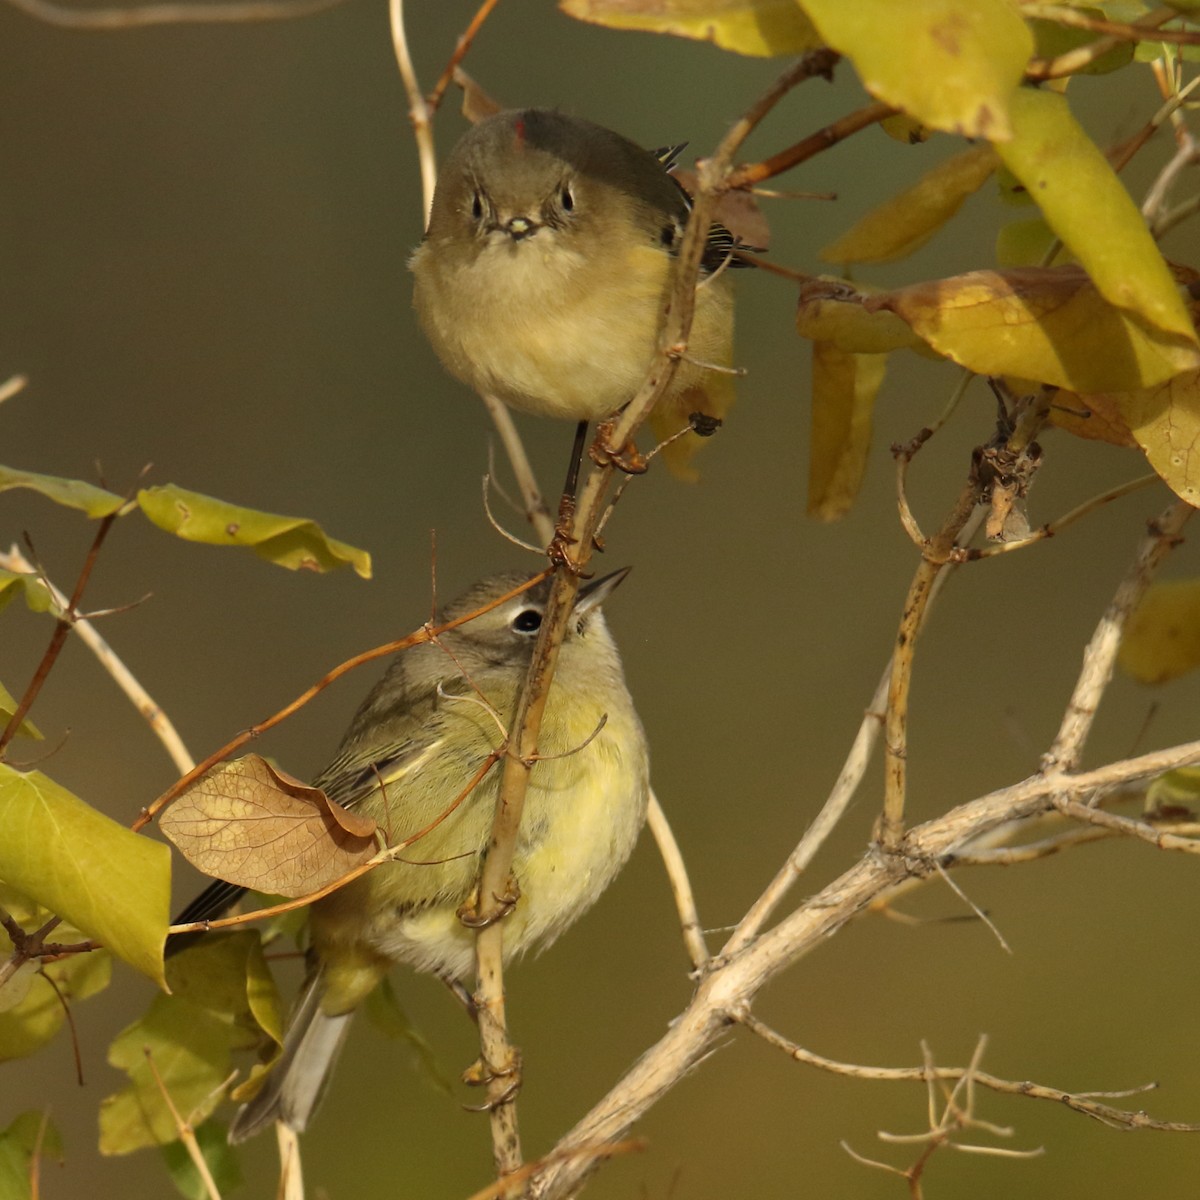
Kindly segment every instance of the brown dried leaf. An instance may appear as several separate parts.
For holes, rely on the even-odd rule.
[[[276,770],[255,754],[213,767],[181,794],[160,821],[163,831],[189,861],[201,871],[237,885],[294,898],[322,888],[375,855],[375,821],[349,812],[330,800],[320,791]]]
[[[737,190],[723,193],[718,199],[714,218],[724,226],[745,246],[764,251],[769,249],[771,236],[769,224],[755,197],[747,191]],[[696,172],[689,168],[676,167],[669,172],[690,196],[694,196],[698,185]]]
[[[463,95],[461,110],[465,118],[472,123],[476,123],[501,111],[503,107],[496,101],[470,76],[460,67],[455,67],[453,74],[454,83],[462,89]]]

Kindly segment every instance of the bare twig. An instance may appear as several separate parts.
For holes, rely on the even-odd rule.
[[[1101,619],[1085,651],[1084,664],[1055,740],[1043,759],[1043,771],[1070,770],[1079,763],[1102,696],[1111,678],[1118,648],[1126,622],[1161,562],[1177,543],[1184,526],[1195,509],[1178,499],[1153,521],[1130,569]]]
[[[125,694],[159,739],[179,772],[188,772],[194,763],[178,732],[163,709],[153,699],[87,617],[76,616],[71,628],[89,648]],[[15,544],[7,553],[0,552],[0,567],[18,573],[35,573],[35,568]],[[42,579],[60,611],[66,611],[68,598],[43,574]]]
[[[436,156],[431,121],[432,111],[419,85],[408,44],[404,13],[404,0],[389,0],[389,18],[395,57],[409,103],[409,116],[417,146],[424,204],[425,224],[428,224],[436,181]]]
[[[19,729],[55,663],[77,617],[78,607],[90,578],[102,546],[116,518],[116,513],[100,518],[97,529],[72,593],[60,613],[46,649],[14,712],[0,735],[0,755]]]
[[[694,969],[701,970],[707,964],[709,956],[693,893],[681,852],[665,815],[652,789],[649,798],[647,821],[665,866],[679,918],[685,946]]]
[[[199,1176],[209,1200],[221,1200],[220,1194],[191,1125],[179,1112],[157,1068],[150,1048],[146,1047],[144,1052],[148,1065],[162,1098],[170,1113],[181,1141]]]
[[[544,501],[531,465],[509,409],[497,398],[483,394],[482,399],[496,428],[497,432],[510,464],[525,506],[525,515],[534,528],[536,536],[545,544],[549,544],[553,534],[553,521]]]
[[[976,1063],[968,1067],[937,1067],[930,1064],[921,1067],[899,1068],[872,1067],[841,1062],[818,1055],[789,1040],[755,1017],[747,1009],[734,1015],[738,1022],[798,1062],[835,1074],[864,1080],[892,1082],[928,1082],[932,1080],[952,1082],[968,1079],[978,1085],[999,1093],[1052,1101],[1115,1128],[1134,1129],[1153,1129],[1169,1132],[1200,1132],[1200,1125],[1159,1121],[1142,1112],[1130,1112],[1096,1102],[1093,1098],[1097,1093],[1074,1092],[1026,1081],[1009,1081],[979,1070]],[[1153,1089],[1154,1085],[1146,1085],[1117,1095],[1130,1095]]]
[[[434,113],[439,106],[446,89],[455,77],[455,73],[464,59],[480,29],[500,0],[484,0],[463,34],[458,38],[455,49],[442,73],[427,98],[429,114]]]

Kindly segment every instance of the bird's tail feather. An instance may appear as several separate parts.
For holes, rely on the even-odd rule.
[[[304,1131],[323,1095],[332,1070],[348,1032],[353,1010],[334,1016],[327,1015],[320,1008],[321,972],[319,968],[308,979],[289,1023],[281,1056],[269,1072],[259,1092],[239,1110],[229,1130],[229,1142],[237,1143],[250,1138],[275,1121],[281,1121],[296,1132]]]

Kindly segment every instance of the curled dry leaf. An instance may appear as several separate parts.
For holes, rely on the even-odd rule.
[[[213,767],[177,798],[160,822],[163,831],[189,861],[201,871],[240,886],[294,898],[321,889],[374,856],[376,822],[338,806],[320,791],[277,770],[256,754]]]

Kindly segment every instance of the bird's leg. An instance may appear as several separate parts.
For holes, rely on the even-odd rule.
[[[648,469],[648,462],[638,451],[635,443],[631,439],[622,447],[615,449],[611,446],[609,440],[615,428],[615,420],[611,418],[598,424],[596,437],[589,451],[590,459],[599,466],[611,465],[627,474],[633,475],[645,473]]]
[[[463,1105],[464,1109],[473,1112],[490,1112],[512,1102],[520,1091],[522,1080],[522,1062],[519,1050],[513,1046],[513,1056],[511,1062],[503,1068],[495,1068],[485,1063],[482,1058],[478,1059],[465,1070],[461,1077],[464,1084],[474,1087],[485,1086],[497,1079],[507,1079],[511,1081],[500,1095],[479,1105]]]
[[[510,873],[503,894],[492,896],[496,906],[493,912],[482,912],[477,888],[471,895],[457,910],[457,917],[466,928],[476,930],[485,928],[508,916],[520,898],[520,889]]]
[[[577,425],[567,476],[560,501],[558,515],[553,538],[547,551],[548,556],[553,563],[560,564],[573,571],[577,568],[568,549],[575,541],[570,531],[574,520],[579,474],[587,432],[587,421],[580,421]]]

